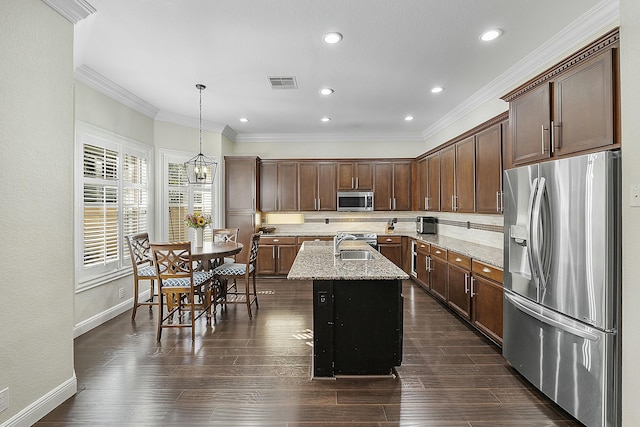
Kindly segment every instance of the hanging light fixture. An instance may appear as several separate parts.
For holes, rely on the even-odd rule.
[[[184,164],[186,169],[187,177],[189,184],[212,184],[217,168],[217,162],[216,162],[202,154],[202,90],[206,89],[206,86],[202,84],[196,84],[196,88],[199,90],[200,96],[199,136],[200,149],[199,154]]]

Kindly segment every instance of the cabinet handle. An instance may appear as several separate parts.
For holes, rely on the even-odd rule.
[[[497,191],[496,194],[496,211],[499,212],[500,212],[500,191]]]
[[[469,292],[469,288],[468,284],[469,274],[467,273],[465,273],[465,277],[464,281],[465,285],[465,294],[468,294]]]
[[[425,196],[424,201],[425,210],[428,210],[428,198],[426,197]]]
[[[550,127],[550,132],[551,150],[551,154],[555,153],[554,152],[555,147],[554,140],[554,129],[553,131],[554,126],[554,122],[552,121],[551,120]]]
[[[421,248],[425,248],[426,246],[423,244],[420,245]]]
[[[279,239],[274,239],[273,242],[279,242]]]
[[[473,297],[478,294],[476,293],[474,293],[474,284],[475,280],[474,277],[471,277],[470,295],[472,297]]]
[[[389,198],[389,208],[391,211],[392,207],[392,198]]]
[[[280,258],[280,248],[278,245],[277,252],[277,257]]]
[[[321,210],[321,200],[318,196],[318,207],[317,209],[318,211]]]
[[[544,154],[549,150],[545,149],[545,132],[550,130],[546,128],[545,128],[544,124],[542,125],[541,126],[541,154],[545,155]],[[553,149],[552,147],[552,151],[553,153]]]
[[[354,178],[352,175],[351,180],[351,188],[354,189]]]
[[[275,246],[272,246],[272,258],[276,259],[274,258],[276,258],[275,250]]]
[[[359,189],[359,180],[358,178],[360,177],[356,177],[355,180],[356,180],[355,183],[356,181],[355,188],[358,189]]]
[[[435,253],[437,254],[441,254],[441,251],[440,250],[436,250]]]
[[[427,268],[426,268],[428,272],[432,272],[433,270],[431,262],[431,260],[430,256],[426,256],[427,264]]]
[[[458,257],[454,260],[457,262],[462,262],[462,259]]]
[[[491,273],[491,270],[489,268],[485,267],[481,270],[486,273]]]

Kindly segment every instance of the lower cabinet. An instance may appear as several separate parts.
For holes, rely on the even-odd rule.
[[[258,253],[257,266],[257,273],[260,275],[287,275],[295,259],[297,252],[296,237],[267,237],[261,236]]]
[[[497,343],[502,345],[503,330],[503,270],[472,260],[472,274],[471,278],[470,291],[472,303],[472,324],[481,331]]]
[[[429,288],[432,294],[439,299],[446,302],[448,299],[448,273],[447,250],[432,245],[430,251],[429,282]]]
[[[378,244],[379,252],[384,256],[391,261],[397,266],[403,269],[403,259],[402,236],[388,236],[382,235],[378,237]]]
[[[469,291],[470,285],[471,259],[463,255],[450,251],[447,256],[448,264],[448,288],[447,301],[448,305],[460,315],[467,320],[471,320],[471,299]]]
[[[418,240],[414,240],[412,252],[413,260],[414,258],[413,265],[412,275],[416,281],[426,289],[429,289],[430,265],[431,265],[430,256],[430,244]]]

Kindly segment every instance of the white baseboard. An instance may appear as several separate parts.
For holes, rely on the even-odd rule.
[[[43,396],[11,418],[4,422],[0,427],[30,427],[69,398],[73,396],[77,391],[77,379],[74,371],[73,376],[60,385]]]
[[[133,298],[124,301],[98,314],[75,325],[73,332],[73,337],[76,338],[83,334],[132,308],[133,304]],[[150,291],[148,290],[139,294],[139,301],[144,301],[149,298]]]

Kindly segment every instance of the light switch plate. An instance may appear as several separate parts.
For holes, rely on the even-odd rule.
[[[630,206],[633,207],[640,207],[640,186],[636,185],[632,185],[634,186],[631,186],[630,201]]]

